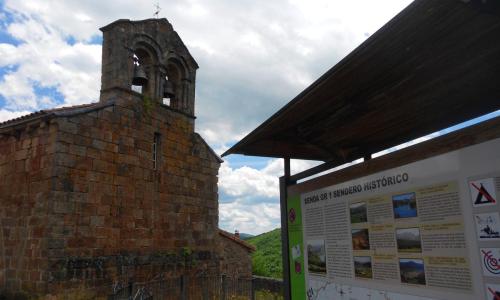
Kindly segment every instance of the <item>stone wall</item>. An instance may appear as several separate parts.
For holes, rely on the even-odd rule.
[[[282,279],[273,278],[257,276],[253,276],[252,284],[254,292],[260,291],[264,291],[269,293],[274,294],[275,299],[279,299],[279,296],[283,297],[283,290],[284,288]]]
[[[220,244],[222,256],[221,259],[221,270],[224,275],[234,278],[252,278],[252,263],[250,254],[254,249],[251,250],[248,246],[241,245],[246,242],[240,240],[236,238],[231,234],[225,232],[221,232],[220,237]],[[238,242],[241,241],[242,243]]]
[[[41,294],[49,293],[58,294],[72,288],[87,287],[111,287],[112,283],[147,280],[161,273],[182,274],[201,271],[216,272],[220,269],[217,248],[218,216],[217,176],[220,160],[194,131],[194,118],[159,104],[145,105],[141,95],[133,92],[122,92],[113,105],[82,114],[53,118],[48,126],[30,132],[24,131],[20,138],[2,137],[0,144],[0,193],[2,225],[3,230],[0,234],[1,260],[0,283],[6,282],[7,289],[20,289]],[[157,168],[153,166],[153,142],[155,133],[160,134]]]
[[[219,163],[194,133],[193,119],[159,105],[147,108],[139,96],[132,92],[124,99],[117,100],[114,106],[89,114],[57,120],[59,130],[56,143],[55,172],[53,196],[54,202],[48,233],[51,243],[49,253],[49,276],[52,280],[50,290],[54,290],[56,285],[66,286],[68,279],[109,282],[124,277],[128,280],[144,280],[165,271],[174,272],[179,271],[184,272],[185,260],[196,262],[196,268],[218,268],[215,247],[218,221],[217,178]],[[161,134],[157,169],[153,165],[153,143],[155,132]],[[75,261],[83,261],[83,265],[80,271],[75,267]],[[93,262],[97,257],[101,262]]]
[[[0,221],[1,225],[0,234],[0,289],[25,290],[42,289],[47,278],[43,272],[47,268],[46,249],[47,241],[45,233],[47,229],[47,217],[51,185],[52,167],[54,159],[56,131],[55,127],[44,122],[25,125],[22,130],[18,128],[3,129],[0,133]]]

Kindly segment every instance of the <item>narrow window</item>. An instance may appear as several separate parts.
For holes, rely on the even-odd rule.
[[[155,133],[154,136],[152,153],[153,157],[152,156],[153,164],[153,169],[156,170],[157,170],[158,164],[158,159],[159,155],[158,154],[160,147],[160,139],[161,137],[159,133]]]

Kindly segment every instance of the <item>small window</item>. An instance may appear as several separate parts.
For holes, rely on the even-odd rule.
[[[159,161],[158,160],[159,156],[160,144],[160,140],[161,136],[159,133],[155,133],[154,136],[152,153],[153,157],[152,156],[153,165],[153,169],[156,170],[157,170]]]

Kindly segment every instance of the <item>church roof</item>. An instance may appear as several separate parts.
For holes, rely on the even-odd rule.
[[[100,102],[63,107],[62,107],[37,111],[23,116],[5,121],[0,123],[0,131],[5,129],[10,130],[15,127],[24,125],[33,121],[42,120],[47,121],[55,117],[69,117],[90,112],[112,106],[116,103],[112,100],[104,103]],[[207,149],[209,153],[217,162],[222,163],[223,161],[220,157],[196,131],[193,135],[197,141]]]
[[[219,229],[219,234],[223,237],[228,239],[242,246],[248,250],[248,251],[253,252],[256,250],[256,247],[245,241],[235,236],[235,235],[221,229]]]
[[[80,114],[86,113],[108,107],[114,105],[114,101],[109,101],[104,103],[99,102],[95,103],[86,104],[42,110],[38,111],[16,118],[5,121],[0,123],[0,129],[8,128],[29,123],[29,122],[41,119],[48,120],[54,117],[69,117],[74,116]]]

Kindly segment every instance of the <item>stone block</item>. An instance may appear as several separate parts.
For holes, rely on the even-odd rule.
[[[97,159],[101,157],[101,151],[97,150],[99,149],[91,148],[86,148],[86,153],[87,157],[93,158]]]
[[[74,138],[74,144],[90,147],[92,146],[93,139],[90,137],[85,136],[81,135],[75,135]]]
[[[91,216],[90,219],[90,225],[96,227],[105,225],[104,224],[104,217],[102,216]]]
[[[76,156],[71,154],[65,153],[57,153],[55,157],[55,161],[56,165],[68,167],[74,167],[76,163]]]
[[[60,249],[64,248],[65,244],[65,243],[64,239],[48,239],[47,241],[47,245],[48,249]]]
[[[125,186],[130,184],[131,182],[130,178],[129,177],[121,176],[115,176],[114,179],[114,185],[118,185]]]
[[[100,150],[105,150],[107,146],[107,142],[106,142],[102,140],[93,138],[95,139],[92,142],[92,146],[97,149]]]
[[[28,149],[19,149],[21,150],[17,150],[15,153],[14,159],[17,160],[24,160],[28,158]]]
[[[66,144],[66,145],[73,144],[75,143],[76,139],[76,135],[70,133],[64,132],[58,132],[57,137],[58,142],[62,142]],[[53,143],[48,147],[57,147],[59,143]]]
[[[97,159],[93,160],[93,170],[99,172],[107,173],[109,172],[111,168],[111,164],[105,161]]]
[[[54,213],[60,213],[64,214],[73,213],[75,208],[74,205],[74,203],[69,201],[55,201],[53,204],[53,209]]]
[[[125,136],[121,136],[120,141],[119,139],[119,144],[121,144],[127,146],[134,147],[135,145],[135,139],[131,137]]]
[[[113,142],[113,132],[108,130],[107,130],[103,132],[103,140],[108,142],[111,143]]]
[[[69,153],[75,155],[82,156],[86,156],[86,149],[88,149],[84,146],[72,144],[70,145],[69,146]]]
[[[91,126],[87,126],[83,125],[80,124],[78,127],[77,135],[88,137],[91,137]]]
[[[100,216],[109,216],[110,214],[110,206],[108,205],[101,205],[97,207],[97,214]]]

